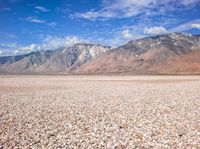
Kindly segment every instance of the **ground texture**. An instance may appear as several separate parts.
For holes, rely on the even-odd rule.
[[[149,148],[200,148],[200,76],[0,76],[0,148],[57,148],[78,148],[82,149],[87,148],[106,148],[110,149],[114,148],[118,149]]]

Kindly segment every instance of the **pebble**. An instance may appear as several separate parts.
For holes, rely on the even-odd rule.
[[[0,149],[8,148],[67,148],[71,149],[75,148],[79,149],[86,148],[92,149],[95,148],[122,149],[145,148],[200,148],[200,82],[200,76],[102,76],[19,76],[0,76]],[[169,81],[169,83],[165,80],[180,80],[178,81]],[[195,81],[190,81],[191,78],[197,80]]]

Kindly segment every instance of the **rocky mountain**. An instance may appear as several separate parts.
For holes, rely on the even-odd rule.
[[[32,52],[28,54],[14,56],[10,56],[0,57],[0,72],[11,73],[18,73],[31,72],[35,72],[38,68],[40,66],[46,62],[53,54],[55,52],[51,51],[39,51],[37,52]]]
[[[16,56],[0,57],[0,73],[61,73],[84,74],[111,73],[146,74],[200,74],[200,36],[195,36],[190,34],[184,33],[174,33],[170,34],[167,34],[148,37],[132,41],[115,49],[111,49],[105,46],[93,44],[77,44],[73,46],[65,48],[58,49],[53,51],[46,51],[30,52],[32,53]]]
[[[79,67],[85,63],[98,56],[104,52],[110,50],[110,47],[94,44],[81,44],[81,43],[73,46],[61,49],[58,49],[54,51],[44,51],[30,52],[32,53],[16,56],[12,56],[0,57],[0,72],[3,73],[50,73],[67,72],[71,70],[75,69]]]
[[[200,74],[200,37],[185,33],[173,33],[171,34],[159,35],[151,37],[148,37],[134,41],[130,41],[130,42],[122,46],[112,50],[108,51],[102,55],[83,65],[74,72],[77,73],[81,73],[85,74],[90,73],[119,73],[142,74]]]

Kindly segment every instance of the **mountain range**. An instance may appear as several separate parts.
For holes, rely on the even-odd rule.
[[[79,43],[81,44],[76,44],[73,46],[59,49],[51,51],[38,51],[27,54],[15,56],[8,56],[0,57],[0,72],[3,73],[12,73],[16,74],[21,73],[25,74],[38,73],[68,73],[80,67],[80,66],[96,57],[109,50],[110,50],[110,47],[96,44],[91,44]]]
[[[136,40],[131,41],[126,44],[116,48],[95,44],[90,44],[82,43],[73,45],[73,46],[55,50],[51,51],[42,51],[32,52],[28,54],[13,56],[4,56],[0,57],[0,73],[16,74],[20,73],[29,74],[35,73],[42,74],[40,73],[49,74],[61,73],[78,74],[97,74],[114,73],[137,74],[200,74],[200,36],[188,34],[189,33],[172,33],[170,34],[166,34],[148,37]]]

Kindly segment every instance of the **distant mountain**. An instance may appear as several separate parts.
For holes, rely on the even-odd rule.
[[[110,50],[110,47],[94,44],[76,44],[76,45],[69,47],[52,51],[44,51],[30,52],[32,53],[16,56],[12,56],[0,57],[0,72],[5,73],[50,73],[67,72],[71,70],[75,69],[79,67],[85,63],[98,56],[104,52]]]
[[[53,51],[39,51],[37,52],[32,52],[28,54],[21,55],[15,56],[10,56],[0,57],[0,70],[1,72],[14,73],[18,73],[33,72],[37,72],[40,66],[44,64],[54,53]]]
[[[143,74],[200,74],[200,36],[194,36],[190,34],[184,33],[173,33],[171,34],[161,35],[150,37],[148,37],[134,41],[131,41],[128,43],[115,49],[108,51],[95,59],[86,63],[76,70],[75,73],[89,74],[94,73],[120,73]]]
[[[200,74],[200,36],[183,33],[174,33],[168,34],[160,35],[149,37],[144,38],[133,41],[114,49],[110,49],[110,47],[94,44],[83,44],[85,43],[76,44],[73,46],[52,51],[39,51],[17,56],[8,56],[0,57],[0,73],[46,73],[44,74],[53,73],[62,73],[81,74],[116,73],[141,74]]]

